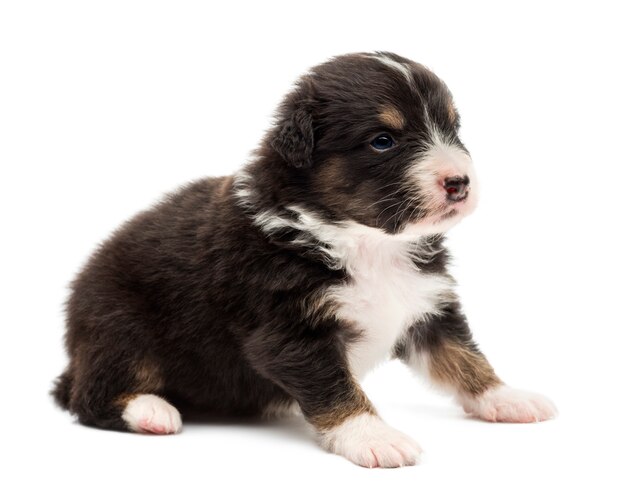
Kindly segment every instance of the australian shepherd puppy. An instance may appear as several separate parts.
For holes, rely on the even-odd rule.
[[[500,380],[472,338],[446,266],[448,254],[443,243],[445,232],[473,210],[478,196],[471,156],[458,137],[459,117],[449,90],[437,76],[421,65],[391,53],[362,53],[336,57],[305,74],[279,107],[275,124],[268,132],[251,162],[233,176],[206,178],[187,185],[127,222],[100,246],[74,281],[67,305],[67,350],[71,361],[53,391],[56,400],[86,426],[158,434],[178,433],[187,411],[230,416],[259,415],[281,409],[297,408],[316,430],[323,447],[365,467],[395,467],[417,463],[421,449],[415,441],[384,422],[358,383],[371,368],[393,356],[454,395],[466,412],[487,421],[532,422],[553,418],[556,408],[544,397],[510,388]]]

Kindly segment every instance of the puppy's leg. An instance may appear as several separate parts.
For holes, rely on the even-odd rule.
[[[495,422],[536,422],[553,418],[556,414],[556,408],[548,399],[540,395],[510,388],[498,378],[492,367],[473,341],[467,322],[458,303],[452,303],[446,307],[440,315],[422,323],[414,325],[410,330],[407,338],[397,349],[397,354],[419,373],[426,374],[433,383],[453,393],[466,412],[482,419]]]
[[[154,393],[158,393],[162,387],[162,382],[156,363],[150,359],[143,357],[130,362],[122,358],[113,358],[111,353],[106,358],[92,350],[83,350],[75,353],[72,359],[74,370],[74,377],[69,393],[69,410],[76,415],[81,423],[105,429],[120,430],[157,434],[169,434],[181,432],[182,424],[180,414],[176,408]]]
[[[105,429],[131,431],[141,433],[159,434],[163,435],[179,433],[182,428],[182,421],[179,411],[164,399],[154,394],[132,393],[124,393],[114,397],[99,401],[90,401],[78,397],[71,405],[70,409],[78,418],[81,423]]]
[[[421,450],[415,441],[389,426],[378,416],[374,407],[350,373],[338,341],[332,337],[313,332],[308,336],[301,334],[294,336],[293,332],[278,333],[274,330],[260,330],[246,341],[245,350],[249,361],[263,376],[277,384],[297,401],[305,417],[316,429],[322,445],[327,449],[365,467],[397,467],[417,464]]]

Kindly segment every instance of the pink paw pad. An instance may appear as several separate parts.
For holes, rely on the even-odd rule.
[[[140,429],[146,432],[156,434],[168,434],[173,432],[165,426],[157,423],[152,422],[147,419],[143,419],[139,421],[139,425]]]

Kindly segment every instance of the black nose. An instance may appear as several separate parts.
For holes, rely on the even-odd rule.
[[[469,189],[469,180],[468,176],[456,176],[449,178],[444,179],[444,187],[446,191],[448,200],[457,202],[463,200],[467,197]]]

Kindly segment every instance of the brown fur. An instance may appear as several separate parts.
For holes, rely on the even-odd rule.
[[[448,115],[449,113],[450,120],[453,124],[457,122],[457,112],[455,108],[454,103],[452,99],[451,98],[448,104]]]
[[[255,221],[259,214],[291,218],[290,206],[301,205],[329,224],[341,224],[350,219],[393,235],[428,213],[419,200],[423,191],[419,186],[401,186],[407,169],[426,148],[425,139],[433,125],[460,149],[464,148],[450,119],[449,92],[444,83],[424,67],[392,54],[384,55],[406,66],[413,79],[366,53],[341,56],[316,67],[301,79],[279,107],[275,124],[267,133],[253,159],[233,180],[233,176],[201,179],[182,188],[124,224],[96,250],[72,284],[67,306],[67,346],[70,363],[52,391],[58,403],[75,414],[82,423],[108,429],[129,429],[122,416],[122,408],[137,392],[158,393],[187,415],[188,410],[228,416],[258,415],[269,407],[297,403],[305,417],[320,429],[334,427],[350,416],[375,410],[350,372],[347,355],[350,344],[359,338],[358,331],[335,317],[332,296],[325,295],[350,280],[351,273],[327,257],[324,246],[312,235],[286,225],[265,233]],[[413,345],[425,350],[445,338],[470,338],[469,329],[456,306],[444,316],[411,327]],[[447,256],[440,236],[428,239],[436,252],[415,266],[427,274],[445,275]],[[447,357],[436,373],[461,385],[463,357]],[[398,145],[384,153],[373,149],[370,142],[382,132],[391,132]],[[468,363],[471,389],[477,386],[475,365]]]
[[[384,106],[381,110],[379,114],[379,118],[382,123],[392,128],[397,130],[401,130],[405,125],[405,119],[401,112],[396,108],[392,106]]]
[[[140,394],[138,393],[124,393],[117,396],[113,401],[113,405],[118,408],[123,412],[127,405]]]
[[[331,429],[343,423],[346,419],[366,413],[377,415],[376,411],[372,404],[357,383],[355,382],[353,389],[345,402],[338,403],[326,411],[314,416],[310,421],[318,430],[323,431]]]
[[[431,347],[429,357],[429,369],[430,375],[434,381],[446,387],[451,387],[476,397],[496,385],[501,384],[501,380],[497,377],[492,367],[483,355],[453,340],[443,340],[438,344]]]
[[[331,193],[332,190],[337,190],[350,187],[352,184],[347,180],[344,172],[342,172],[342,167],[345,166],[345,162],[338,156],[331,156],[324,162],[320,164],[318,171],[314,177],[314,182],[316,189],[323,193]]]
[[[137,392],[144,393],[158,393],[163,388],[164,382],[160,373],[160,369],[155,361],[146,357],[138,363],[135,369],[135,374],[137,385]]]
[[[375,195],[377,186],[367,181],[356,183],[349,178],[351,163],[334,154],[321,164],[313,178],[314,187],[317,191],[333,209],[341,210],[349,219],[364,223],[374,223],[371,211],[371,197]]]

